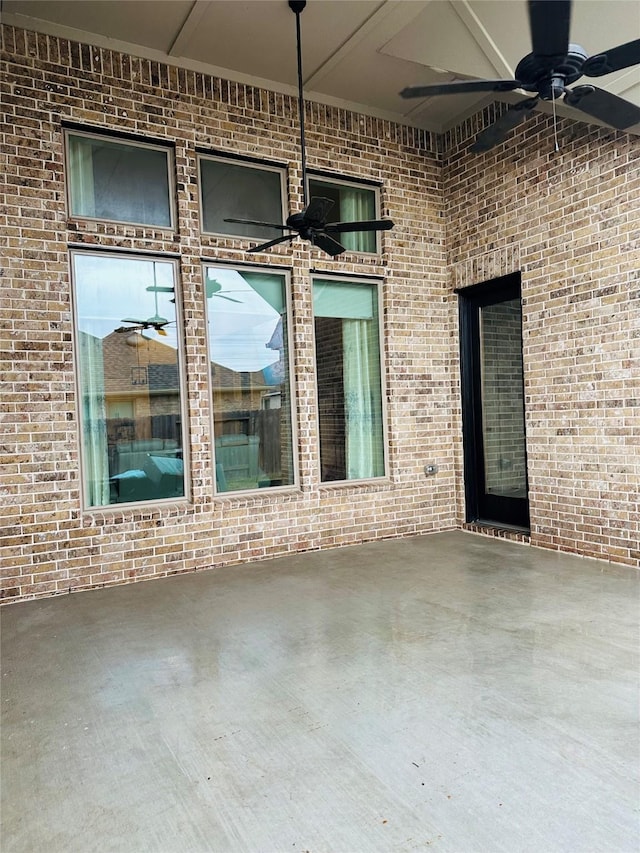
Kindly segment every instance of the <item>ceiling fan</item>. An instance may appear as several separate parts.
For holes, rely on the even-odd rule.
[[[524,57],[517,65],[514,80],[477,80],[455,81],[431,85],[406,87],[400,94],[405,99],[474,92],[503,92],[521,89],[536,95],[517,103],[499,117],[497,121],[480,133],[471,147],[472,152],[486,151],[505,140],[509,132],[532,113],[540,99],[551,102],[563,97],[566,104],[617,129],[624,130],[640,121],[640,108],[620,97],[591,85],[582,85],[572,89],[566,88],[583,76],[599,77],[640,63],[640,38],[591,56],[579,45],[569,43],[571,0],[528,0],[528,11],[533,52]]]
[[[300,24],[300,14],[306,5],[306,0],[288,0],[288,4],[296,17],[296,29],[298,92],[303,203],[304,207],[302,211],[290,214],[284,225],[244,219],[225,219],[226,222],[255,225],[277,229],[286,233],[272,240],[252,247],[248,252],[259,252],[286,241],[290,241],[299,236],[321,249],[331,256],[337,256],[347,249],[331,235],[350,232],[375,231],[390,230],[394,225],[393,221],[386,219],[327,223],[327,215],[335,203],[327,198],[314,196],[309,201],[307,187],[302,66]]]
[[[233,297],[226,295],[222,285],[216,280],[212,278],[207,273],[206,277],[205,286],[206,298],[217,297],[225,300],[242,304],[242,301]]]
[[[148,329],[154,329],[160,336],[166,336],[165,326],[169,325],[172,321],[159,315],[158,310],[158,292],[174,293],[174,287],[168,287],[158,286],[156,276],[156,265],[153,261],[153,284],[147,287],[146,290],[154,293],[155,314],[147,319],[131,318],[123,318],[121,322],[133,325],[122,326],[114,330],[119,333],[135,331],[144,331]],[[175,303],[175,299],[170,300]]]
[[[167,334],[164,327],[169,325],[170,321],[157,315],[146,320],[142,320],[134,318],[123,318],[121,322],[129,325],[116,328],[115,332],[119,333],[139,331],[141,332],[150,329],[154,329],[160,336],[166,336]]]

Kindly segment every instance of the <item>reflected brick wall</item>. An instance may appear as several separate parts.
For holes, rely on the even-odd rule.
[[[521,315],[520,305],[511,301],[489,306],[481,310],[482,380],[483,421],[486,486],[490,493],[526,498],[526,459],[524,439],[524,408],[522,354]]]

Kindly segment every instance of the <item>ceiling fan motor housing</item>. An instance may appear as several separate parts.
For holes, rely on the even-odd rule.
[[[587,52],[579,45],[570,43],[567,55],[557,60],[536,55],[532,53],[523,58],[516,67],[515,76],[525,90],[538,93],[543,100],[554,100],[564,93],[566,87],[581,77],[583,66],[588,56]]]
[[[287,218],[286,223],[287,226],[302,233],[303,229],[308,228],[314,228],[320,230],[324,229],[325,223],[324,218],[317,218],[308,216],[306,209],[305,211],[299,212],[292,214]]]

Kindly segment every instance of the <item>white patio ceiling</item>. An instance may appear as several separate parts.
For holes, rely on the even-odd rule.
[[[306,97],[438,132],[452,127],[497,96],[468,94],[405,101],[397,93],[407,85],[470,78],[512,78],[518,61],[531,50],[525,0],[309,0],[301,18]],[[121,50],[285,92],[296,93],[295,18],[285,0],[1,0],[3,22]],[[574,0],[570,40],[583,46],[590,55],[640,37],[640,3],[636,0]],[[640,106],[640,68],[636,67],[590,81]],[[557,101],[558,113],[585,121],[585,116]],[[524,93],[517,92],[499,96],[510,103],[523,99]],[[640,135],[640,124],[630,130]]]

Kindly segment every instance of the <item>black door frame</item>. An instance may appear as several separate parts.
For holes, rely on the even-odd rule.
[[[463,442],[466,523],[480,522],[499,527],[504,526],[529,530],[530,523],[528,498],[517,498],[486,494],[485,489],[484,439],[482,417],[480,340],[479,325],[480,311],[482,307],[521,297],[521,277],[519,272],[455,290],[459,298],[460,344]],[[525,435],[525,467],[528,472],[526,454],[526,439]]]

